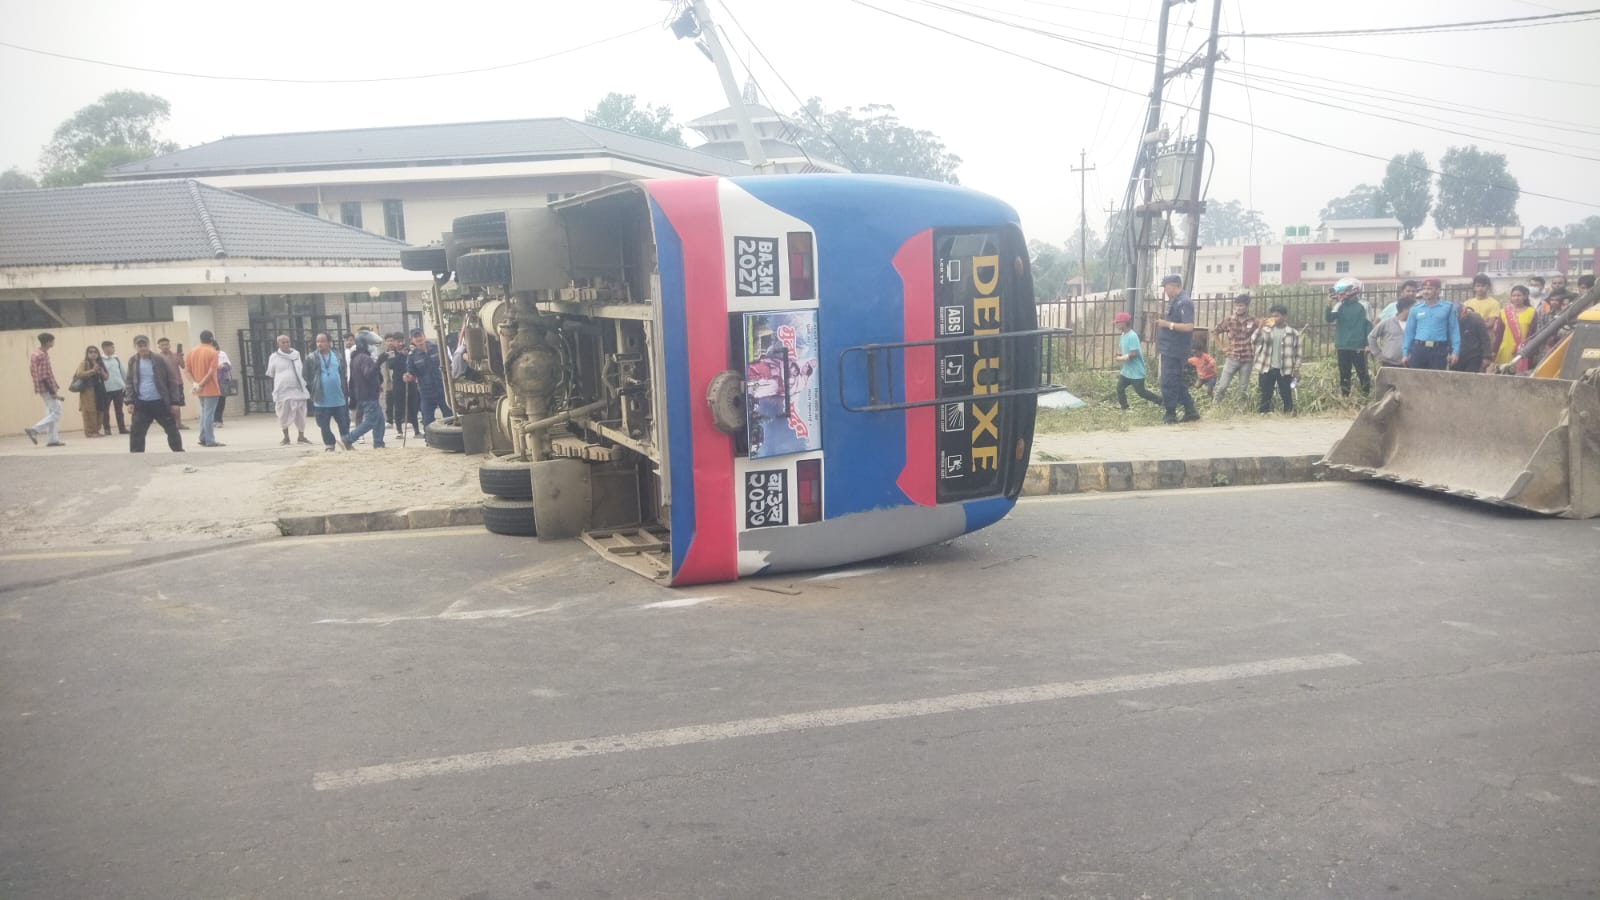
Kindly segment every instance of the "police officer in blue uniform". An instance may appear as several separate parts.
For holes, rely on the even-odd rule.
[[[1169,302],[1165,316],[1157,321],[1157,350],[1160,363],[1159,385],[1165,411],[1164,422],[1168,424],[1197,421],[1200,417],[1184,378],[1186,361],[1191,352],[1195,315],[1193,302],[1183,287],[1182,277],[1168,274],[1162,281],[1163,292]],[[1175,415],[1180,405],[1185,413],[1181,420]]]

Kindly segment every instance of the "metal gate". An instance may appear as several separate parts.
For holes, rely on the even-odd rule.
[[[342,347],[343,318],[338,316],[281,316],[253,320],[250,328],[238,330],[238,339],[243,358],[241,383],[245,413],[274,413],[272,379],[266,375],[267,363],[276,349],[277,335],[289,335],[293,349],[299,350],[303,357],[315,349],[315,334],[326,332],[335,339],[335,347]]]

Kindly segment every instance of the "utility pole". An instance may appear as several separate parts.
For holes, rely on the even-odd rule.
[[[1215,68],[1219,56],[1217,46],[1222,0],[1214,0],[1205,63],[1205,68],[1195,141],[1195,165],[1189,192],[1187,208],[1187,237],[1184,248],[1184,287],[1191,290],[1197,265],[1200,220],[1203,210],[1201,199],[1202,177],[1207,150],[1207,131]]]
[[[769,164],[744,104],[742,93],[739,89],[705,0],[693,0],[692,7],[704,45],[717,70],[739,129],[748,161],[759,173],[769,170]]]
[[[1149,100],[1145,128],[1141,136],[1127,194],[1130,218],[1129,227],[1137,234],[1135,246],[1131,248],[1126,293],[1126,311],[1137,317],[1142,278],[1147,268],[1147,262],[1150,225],[1150,212],[1146,209],[1152,198],[1151,162],[1154,158],[1155,148],[1162,141],[1158,134],[1162,96],[1167,77],[1166,63],[1167,32],[1171,5],[1186,0],[1160,0],[1154,80]]]
[[[1080,148],[1080,166],[1070,170],[1080,174],[1080,279],[1083,297],[1088,294],[1086,239],[1087,237],[1086,198],[1086,174],[1090,171],[1095,171],[1097,167],[1086,167],[1086,150]]]

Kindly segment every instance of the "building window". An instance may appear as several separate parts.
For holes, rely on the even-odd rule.
[[[1578,261],[1577,268],[1581,271],[1588,271],[1593,269],[1593,260],[1586,258]]]
[[[1170,268],[1169,274],[1174,275],[1183,275],[1182,266],[1175,266]]]
[[[1337,261],[1335,269],[1336,273],[1349,273],[1350,265],[1348,261]]]
[[[362,204],[358,201],[347,201],[340,204],[340,221],[345,225],[358,228],[363,228]]]
[[[1390,254],[1384,253],[1374,254],[1374,265],[1387,265],[1391,263]]]
[[[1308,270],[1308,263],[1303,261],[1302,260],[1301,267],[1301,271],[1304,272]]]
[[[1266,263],[1261,265],[1259,271],[1263,273],[1272,273],[1281,272],[1281,263]]]
[[[1230,274],[1235,272],[1235,264],[1229,264],[1228,270]]]
[[[404,241],[406,237],[405,230],[403,200],[383,200],[385,236]]]
[[[298,211],[307,215],[316,216],[320,215],[319,205],[313,201],[306,203],[298,203],[294,204],[294,208]]]
[[[1211,265],[1207,265],[1205,270],[1207,274],[1211,274],[1212,272],[1212,267]]]
[[[1314,265],[1314,270],[1320,272],[1325,270],[1325,262],[1321,261],[1317,261]]]
[[[1426,258],[1421,260],[1420,267],[1426,269],[1431,268],[1445,268],[1446,264],[1446,260],[1442,258]]]

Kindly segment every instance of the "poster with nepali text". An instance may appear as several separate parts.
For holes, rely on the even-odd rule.
[[[744,315],[745,372],[749,458],[757,459],[816,450],[821,447],[821,412],[817,338],[817,314],[815,310],[750,313]]]

